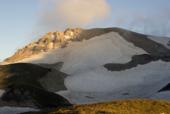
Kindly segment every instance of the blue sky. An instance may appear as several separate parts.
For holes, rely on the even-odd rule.
[[[125,28],[139,32],[144,33],[163,36],[170,36],[170,33],[168,33],[168,29],[170,32],[170,0],[108,0],[109,3],[112,9],[112,12],[110,18],[104,21],[95,23],[88,26],[89,27],[112,27],[116,26]],[[39,29],[40,13],[42,9],[41,5],[39,1],[40,0],[0,0],[0,60],[2,60],[9,56],[10,56],[18,49],[22,47],[27,44],[33,40],[37,39],[42,35],[47,32],[49,31],[47,30],[43,30]]]

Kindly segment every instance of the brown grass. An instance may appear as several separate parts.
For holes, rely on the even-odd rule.
[[[78,105],[71,108],[66,108],[58,109],[49,113],[50,114],[170,114],[170,103],[165,101],[161,101],[145,100],[128,100],[124,101],[116,101],[108,103],[93,104],[89,105]]]

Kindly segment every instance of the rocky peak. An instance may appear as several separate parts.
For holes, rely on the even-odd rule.
[[[64,32],[64,38],[68,40],[71,39],[76,39],[82,31],[82,29],[78,28],[74,29],[66,29]]]
[[[114,30],[115,29],[109,28],[103,28],[85,29],[77,28],[71,29],[73,28],[69,28],[62,32],[57,31],[55,32],[50,32],[46,34],[38,40],[29,44],[23,48],[18,50],[13,56],[6,59],[3,63],[4,64],[12,63],[17,62],[26,58],[28,58],[32,56],[40,53],[47,52],[51,50],[59,48],[63,48],[66,47],[69,42],[73,41],[77,41],[88,40],[96,36],[102,35],[103,34],[108,33]]]
[[[79,38],[79,36],[83,30],[83,29],[80,28],[70,29],[71,28],[67,29],[63,32],[57,32],[59,31],[54,32],[50,32],[46,34],[41,38],[37,41],[29,44],[22,49],[20,49],[11,57],[5,60],[5,62],[12,62],[16,61],[15,62],[31,56],[42,52],[46,52],[53,49],[61,48],[65,47],[68,43],[70,41],[75,40]]]

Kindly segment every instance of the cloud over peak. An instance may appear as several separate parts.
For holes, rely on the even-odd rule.
[[[108,3],[107,0],[41,0],[44,1],[45,5],[43,13],[44,14],[43,17],[42,22],[48,25],[49,26],[56,26],[60,28],[73,27],[80,26],[78,27],[83,27],[94,23],[97,21],[101,21],[108,18],[111,14],[111,7]]]

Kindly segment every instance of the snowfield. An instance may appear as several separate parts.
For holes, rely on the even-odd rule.
[[[156,62],[153,62],[148,64],[144,66],[139,66],[135,68],[132,68],[132,69],[119,72],[111,72],[101,67],[96,69],[90,70],[87,72],[81,73],[81,74],[68,77],[65,81],[65,84],[68,89],[68,91],[64,93],[59,93],[64,96],[70,100],[74,103],[82,104],[83,103],[90,103],[120,99],[139,98],[149,98],[169,82],[170,78],[170,76],[168,76],[170,72],[170,64],[160,61]]]
[[[23,60],[19,62],[40,63],[46,63],[51,64],[59,62],[64,62],[61,71],[66,73],[70,75],[65,79],[65,85],[68,90],[64,91],[56,92],[65,97],[71,102],[76,104],[93,103],[97,102],[114,100],[118,99],[141,98],[150,98],[158,91],[164,86],[170,82],[170,65],[168,62],[158,61],[153,62],[143,65],[139,65],[131,69],[120,71],[112,72],[103,67],[104,64],[111,63],[125,63],[129,62],[134,55],[147,54],[147,52],[131,43],[127,41],[121,36],[115,32],[112,32],[99,36],[94,37],[88,40],[84,40],[80,42],[71,42],[64,48],[57,49],[47,53],[40,54],[30,58]]]
[[[31,108],[25,107],[0,107],[0,114],[17,114],[31,111],[37,111],[39,110]]]
[[[164,99],[162,100],[166,100],[170,101],[170,91],[164,91],[166,92],[161,92],[156,94],[151,97],[153,99],[160,100]]]

